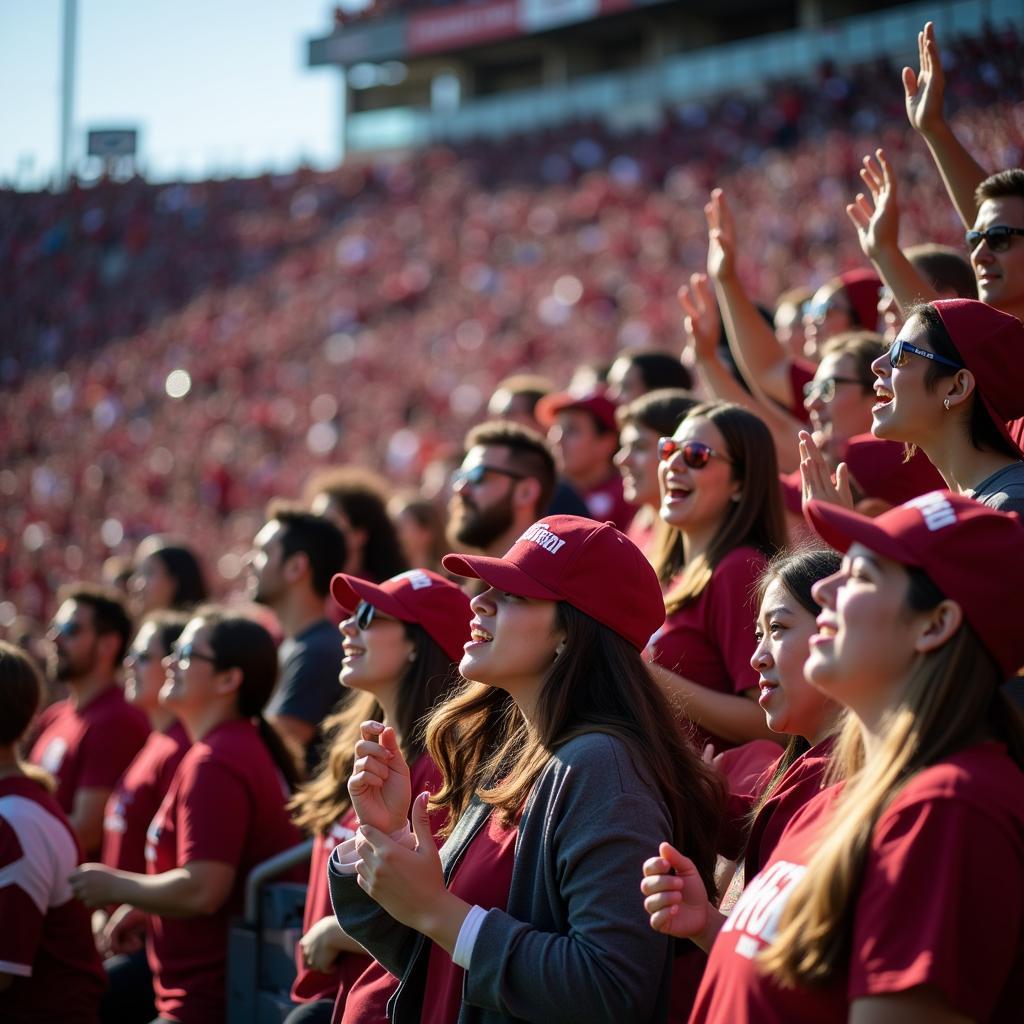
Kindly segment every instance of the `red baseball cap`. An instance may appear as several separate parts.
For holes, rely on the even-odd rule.
[[[662,626],[666,615],[660,585],[654,569],[636,546],[612,524],[572,515],[551,515],[529,527],[502,558],[454,554],[443,557],[443,566],[456,575],[483,580],[487,585],[522,597],[567,602],[619,634],[639,650],[645,649],[653,633]]]
[[[1016,449],[1024,454],[1007,427],[1007,422],[1024,416],[1024,326],[1019,319],[980,301],[968,299],[935,300],[934,305],[965,366],[977,379],[977,392],[998,428]]]
[[[814,501],[807,506],[807,518],[817,533],[836,550],[845,551],[855,542],[904,565],[922,568],[945,596],[959,603],[966,619],[1008,678],[1024,664],[1024,630],[1020,629],[1019,600],[1020,579],[1024,576],[1024,525],[1019,515],[990,509],[969,498],[946,491],[932,491],[872,519],[836,505]]]
[[[350,614],[362,599],[384,614],[404,622],[420,624],[453,662],[461,660],[464,645],[469,639],[469,623],[473,615],[468,598],[455,583],[430,570],[414,569],[377,584],[348,574],[338,573],[331,580],[331,594],[340,607]]]
[[[866,269],[857,269],[841,273],[840,278],[846,296],[850,303],[859,324],[863,329],[873,331],[877,329],[879,292],[883,283],[874,271]]]
[[[618,431],[615,415],[616,405],[602,392],[597,391],[582,395],[574,395],[568,392],[555,393],[543,397],[539,400],[535,409],[535,415],[539,423],[546,427],[551,426],[560,412],[572,410],[579,410],[588,412],[609,431]]]

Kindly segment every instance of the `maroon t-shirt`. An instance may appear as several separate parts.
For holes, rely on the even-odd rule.
[[[610,521],[621,531],[626,532],[636,512],[636,507],[627,503],[623,495],[622,477],[617,470],[600,484],[580,495],[588,510],[590,517],[600,522]]]
[[[181,724],[175,720],[166,732],[152,731],[141,749],[128,767],[106,805],[101,861],[108,866],[136,873],[146,873],[146,863],[144,855],[147,829],[169,788],[174,775],[190,744],[189,736]]]
[[[873,831],[863,877],[857,889],[849,965],[827,986],[782,988],[759,969],[756,955],[774,940],[781,915],[816,846],[833,825],[839,786],[823,790],[794,815],[761,871],[746,887],[714,943],[691,1024],[822,1024],[847,1022],[850,1002],[859,998],[906,991],[925,984],[936,989],[954,1010],[978,1021],[1018,1022],[1024,1001],[1024,956],[1020,942],[1024,918],[1024,775],[999,743],[987,741],[964,750],[915,775],[881,815]]]
[[[806,359],[795,359],[790,363],[789,375],[792,392],[792,402],[788,411],[795,418],[803,422],[809,422],[809,416],[808,411],[804,404],[804,387],[813,380],[816,370],[815,365]]]
[[[60,701],[45,709],[40,718],[36,739],[29,754],[29,761],[46,769],[57,781],[56,799],[66,814],[72,812],[75,793],[81,789],[92,788],[112,790],[146,740],[150,730],[148,720],[142,712],[127,703],[120,688],[113,684],[82,709],[76,709],[69,700]],[[97,859],[100,849],[83,851],[88,859]]]
[[[235,868],[234,886],[226,903],[215,913],[190,917],[150,916],[147,920],[147,950],[154,981],[155,1003],[160,1016],[187,1024],[199,1024],[222,1019],[225,1011],[226,953],[229,921],[243,909],[245,880],[253,866],[302,841],[286,810],[287,788],[255,726],[249,720],[235,719],[219,725],[188,750],[148,831],[145,855],[148,874],[160,874],[195,861],[215,861]]]
[[[757,687],[759,676],[749,663],[755,649],[754,630],[756,611],[754,600],[755,585],[766,563],[765,555],[751,547],[740,547],[731,552],[719,563],[703,592],[694,600],[671,615],[652,638],[646,653],[649,660],[697,684],[722,693],[737,694]],[[737,745],[693,724],[691,728],[693,740],[699,751],[711,741],[719,752]]]
[[[73,829],[55,799],[39,783],[22,776],[0,778],[0,971],[14,976],[9,987],[0,992],[0,1019],[8,1024],[37,1024],[44,1021],[95,1024],[106,978],[93,942],[89,912],[73,895],[67,878],[81,860],[81,851]]]

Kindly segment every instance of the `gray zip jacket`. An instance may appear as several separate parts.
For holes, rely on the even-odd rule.
[[[643,863],[672,832],[668,810],[646,770],[640,771],[622,740],[606,734],[592,733],[570,740],[553,755],[534,786],[519,825],[507,912],[491,908],[484,917],[465,977],[459,1024],[505,1024],[526,1021],[548,1024],[642,1024],[667,1020],[671,965],[670,939],[650,929],[639,887]],[[331,860],[328,867],[332,903],[341,927],[401,981],[388,1006],[389,1019],[396,1024],[419,1023],[431,940],[392,919],[348,876],[340,874]],[[471,840],[486,822],[492,808],[474,799],[440,852],[446,885]]]

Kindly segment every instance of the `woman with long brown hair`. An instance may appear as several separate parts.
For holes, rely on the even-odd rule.
[[[301,1007],[289,1014],[288,1023],[330,1021],[333,1013],[340,1017],[350,996],[357,1003],[380,990],[367,978],[357,986],[356,981],[372,962],[363,947],[345,934],[331,908],[326,864],[335,846],[353,835],[359,820],[346,786],[352,767],[352,753],[363,723],[370,720],[388,725],[381,742],[398,749],[409,767],[415,792],[437,788],[440,780],[431,759],[424,751],[422,721],[456,677],[456,666],[469,635],[470,602],[457,585],[428,570],[411,570],[377,585],[354,576],[339,574],[332,579],[331,594],[346,616],[341,625],[344,654],[340,683],[355,692],[344,708],[325,721],[326,751],[322,765],[313,779],[299,790],[290,805],[296,824],[315,836],[301,940],[296,947],[297,975],[290,995]]]
[[[642,907],[623,882],[642,860],[652,830],[666,828],[694,857],[703,878],[712,885],[719,794],[713,775],[679,734],[664,697],[641,660],[641,651],[664,614],[660,587],[653,569],[636,547],[612,526],[573,516],[551,516],[529,527],[503,558],[448,555],[444,566],[455,574],[481,579],[488,588],[472,600],[471,638],[460,665],[464,687],[432,716],[426,741],[445,783],[432,802],[449,813],[448,838],[439,856],[430,838],[423,793],[413,804],[411,837],[405,824],[408,770],[399,755],[363,734],[349,787],[361,824],[355,839],[337,848],[329,866],[334,907],[344,928],[401,980],[388,1009],[392,1022],[458,1022],[663,1020],[668,1011],[672,950],[669,941],[649,930]]]
[[[1023,972],[1024,885],[1020,870],[1024,848],[1024,722],[1001,689],[1004,680],[1024,665],[1024,636],[1019,629],[1016,592],[1024,564],[1024,529],[1018,516],[996,512],[960,495],[935,491],[872,520],[833,505],[812,502],[807,515],[823,539],[846,552],[840,571],[817,584],[813,592],[823,608],[804,671],[810,683],[849,709],[832,758],[842,780],[812,799],[793,817],[760,874],[750,882],[729,917],[722,920],[703,893],[695,872],[684,867],[681,902],[675,875],[646,880],[647,906],[672,935],[717,933],[692,1020],[696,1022],[903,1022],[1019,1021]]]

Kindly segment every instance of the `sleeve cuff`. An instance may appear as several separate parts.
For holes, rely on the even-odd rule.
[[[331,854],[330,863],[332,870],[336,873],[342,875],[355,875],[357,866],[361,859],[356,849],[357,834],[346,840],[335,847]],[[416,842],[414,834],[407,822],[404,827],[391,834],[391,839],[410,849],[415,849]]]
[[[486,916],[486,911],[478,905],[473,905],[470,909],[460,929],[452,956],[453,962],[464,970],[469,970],[473,950],[484,920]]]

